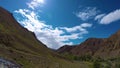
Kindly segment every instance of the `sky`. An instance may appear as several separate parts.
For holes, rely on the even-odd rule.
[[[120,30],[120,0],[0,0],[0,6],[6,9],[12,13],[15,18],[22,26],[26,28],[30,31],[34,32],[38,40],[39,40],[45,44],[46,44],[46,46],[53,49],[57,49],[62,46],[65,45],[74,45],[79,44],[86,40],[88,38],[94,38],[92,37],[99,38],[106,38],[113,34],[119,30]]]

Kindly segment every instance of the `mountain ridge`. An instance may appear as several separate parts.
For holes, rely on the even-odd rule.
[[[112,54],[108,56],[107,57],[108,53],[105,52],[107,52],[109,51],[105,51],[108,49],[109,50],[110,49],[109,53],[110,52],[112,52],[112,49],[118,49],[119,52],[120,48],[120,31],[119,29],[116,33],[107,38],[89,38],[80,44],[71,48],[72,49],[68,51],[66,50],[70,48],[68,47],[72,47],[70,46],[64,47],[64,46],[57,50],[58,53],[62,53],[67,52],[74,55],[78,56],[89,55],[96,57],[102,57],[103,59],[103,56],[105,57],[104,58],[111,57],[113,57]],[[114,57],[118,55],[120,54],[115,55]],[[104,53],[105,53],[104,56],[103,53]],[[103,51],[104,49],[104,52],[102,52]],[[105,55],[106,54],[106,57]]]

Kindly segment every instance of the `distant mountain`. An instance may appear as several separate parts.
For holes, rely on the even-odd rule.
[[[103,58],[104,58],[108,57],[106,58],[114,57],[120,57],[120,30],[111,36],[106,40],[104,41],[106,42],[102,43],[102,47],[98,50],[96,52],[94,56],[99,56]]]
[[[96,57],[108,58],[109,57],[116,57],[120,56],[120,31],[117,32],[108,38],[101,39],[103,38],[99,39],[101,38],[90,38],[85,41],[82,43],[78,45],[73,47],[69,46],[64,46],[57,50],[57,52],[62,53],[68,52],[69,53],[77,56],[90,55]]]
[[[22,27],[15,19],[11,13],[4,9],[5,8],[0,7],[0,58],[4,58],[2,60],[4,61],[5,58],[5,61],[10,62],[12,61],[13,62],[16,64],[20,65],[21,68],[75,68],[73,67],[77,68],[81,68],[80,67],[84,68],[88,68],[86,64],[81,62],[80,63],[74,62],[69,61],[59,55],[51,50],[52,49],[47,48],[44,44],[36,39],[35,34]],[[0,66],[1,64],[3,62],[0,62]],[[6,62],[3,64],[7,64]],[[81,63],[83,64],[80,64]]]
[[[62,47],[57,50],[58,53],[70,52],[72,49],[76,47],[77,46],[72,46],[66,45]]]

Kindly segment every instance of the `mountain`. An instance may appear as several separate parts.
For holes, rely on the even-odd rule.
[[[104,46],[97,50],[94,56],[99,56],[103,58],[107,58],[105,57],[109,58],[114,57],[115,58],[116,57],[120,57],[120,30],[114,34],[108,38],[107,37],[107,41],[106,39],[105,42],[101,45],[105,45]]]
[[[57,50],[57,52],[61,53],[65,53],[65,52],[78,56],[90,55],[95,57],[99,57],[106,58],[116,57],[120,56],[120,30],[108,38],[90,38],[88,39],[82,43],[78,45],[73,47],[69,46],[64,46]]]
[[[99,44],[102,44],[104,41],[104,39],[90,38],[88,39],[84,42],[77,46],[73,49],[72,48],[71,53],[77,55],[81,55],[81,56],[86,54],[87,55],[93,55],[96,51],[97,50],[101,47],[103,47]]]
[[[13,62],[18,65],[21,67],[19,68],[81,68],[79,67],[84,68],[88,68],[88,65],[86,63],[82,62],[72,62],[66,59],[55,52],[54,52],[50,49],[45,46],[47,45],[45,45],[41,42],[36,39],[35,34],[22,27],[15,19],[13,16],[13,14],[1,7],[0,8],[0,58],[2,58],[0,62],[0,66],[1,64],[1,62],[5,61],[7,61],[3,63],[5,63],[9,62]],[[11,64],[13,63],[9,63]]]
[[[10,13],[1,7],[0,8],[0,57],[2,57],[15,61],[21,65],[22,66],[24,66],[23,62],[27,64],[34,64],[32,63],[36,64],[35,60],[36,61],[40,60],[38,59],[34,59],[40,56],[38,55],[42,55],[45,56],[47,54],[48,56],[50,52],[51,53],[47,47],[43,44],[37,40],[34,34],[35,33],[30,32],[26,29],[19,25],[17,21],[14,18],[11,13]],[[39,56],[36,56],[37,55]]]
[[[57,50],[57,52],[61,53],[68,52],[72,54],[80,56],[85,55],[91,55],[95,53],[98,49],[102,47],[102,45],[101,45],[105,40],[105,39],[91,38],[90,38],[86,40],[82,43],[78,45],[74,46],[68,46],[70,45],[64,46],[62,47]]]
[[[62,47],[57,50],[58,54],[59,53],[69,52],[75,47],[77,46],[72,46],[66,45]]]

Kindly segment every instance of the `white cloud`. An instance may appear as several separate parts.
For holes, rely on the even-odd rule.
[[[77,14],[76,12],[76,16],[80,18],[81,20],[85,21],[91,19],[97,14],[100,12],[95,8],[89,7],[87,7],[87,8],[83,10],[78,12]]]
[[[44,0],[32,0],[31,2],[27,3],[28,7],[34,9],[39,6],[42,6],[40,5],[44,4]]]
[[[85,23],[81,24],[77,26],[71,27],[67,28],[69,27],[55,27],[54,29],[52,25],[48,25],[44,23],[46,22],[39,20],[40,16],[36,13],[38,12],[34,12],[34,10],[30,11],[32,10],[24,9],[20,9],[15,11],[16,15],[17,16],[15,16],[19,23],[21,24],[30,31],[34,32],[38,40],[39,40],[49,47],[50,48],[56,49],[62,46],[68,44],[66,45],[71,45],[74,43],[69,40],[74,40],[83,38],[83,35],[88,33],[87,29],[85,28],[93,26],[91,25],[93,24]],[[34,9],[44,3],[44,0],[32,0],[31,2],[27,3],[28,7]],[[96,9],[91,10],[93,11]],[[74,31],[79,31],[77,32]]]
[[[68,32],[76,32],[77,30],[82,31],[86,30],[84,29],[80,26],[75,26],[73,27],[69,27],[71,28],[65,27],[60,27],[60,29],[63,29],[67,31]]]
[[[106,14],[100,14],[96,16],[95,19],[96,20],[100,21]]]
[[[87,27],[91,27],[93,25],[89,23],[82,23],[84,24],[80,24],[80,25],[68,28],[69,27],[62,27],[59,29],[64,29],[68,32],[74,32],[79,31],[83,33],[87,33],[86,29]]]
[[[87,34],[89,32],[85,29],[88,27],[91,27],[92,25],[93,24],[85,23],[78,25],[80,26],[69,27],[71,28],[65,27],[57,27],[53,28],[52,25],[48,25],[44,23],[46,22],[42,21],[41,21],[37,18],[39,18],[38,14],[37,14],[33,11],[32,11],[25,9],[21,9],[14,11],[18,14],[22,15],[23,19],[22,17],[23,20],[19,20],[19,23],[24,25],[24,27],[31,31],[35,33],[37,38],[42,42],[48,46],[49,48],[53,48],[56,49],[62,46],[67,44],[70,45],[74,43],[72,42],[70,40],[80,39],[83,38],[83,34]],[[76,31],[78,30],[80,31],[76,33],[73,31]],[[65,42],[65,41],[69,41],[71,42]],[[66,33],[67,30],[67,33],[70,33],[68,34],[66,34]]]
[[[22,21],[19,21],[19,22],[22,22],[22,24],[24,25],[24,27],[28,28],[28,30],[29,30],[33,32],[34,30],[36,30],[36,29],[42,29],[43,27],[51,27],[49,25],[44,24],[44,21],[40,21],[38,19],[39,16],[37,14],[36,15],[34,11],[31,11],[26,9],[20,9],[18,11],[17,10],[15,11],[16,13],[20,13],[26,19]],[[33,28],[33,27],[35,27]],[[29,23],[28,22],[29,22]],[[29,28],[28,27],[29,27]]]
[[[108,14],[101,19],[100,24],[109,24],[116,21],[120,20],[120,9],[118,9]]]
[[[87,28],[85,27],[91,27],[93,25],[89,23],[84,23],[80,25],[82,26],[81,27]]]

